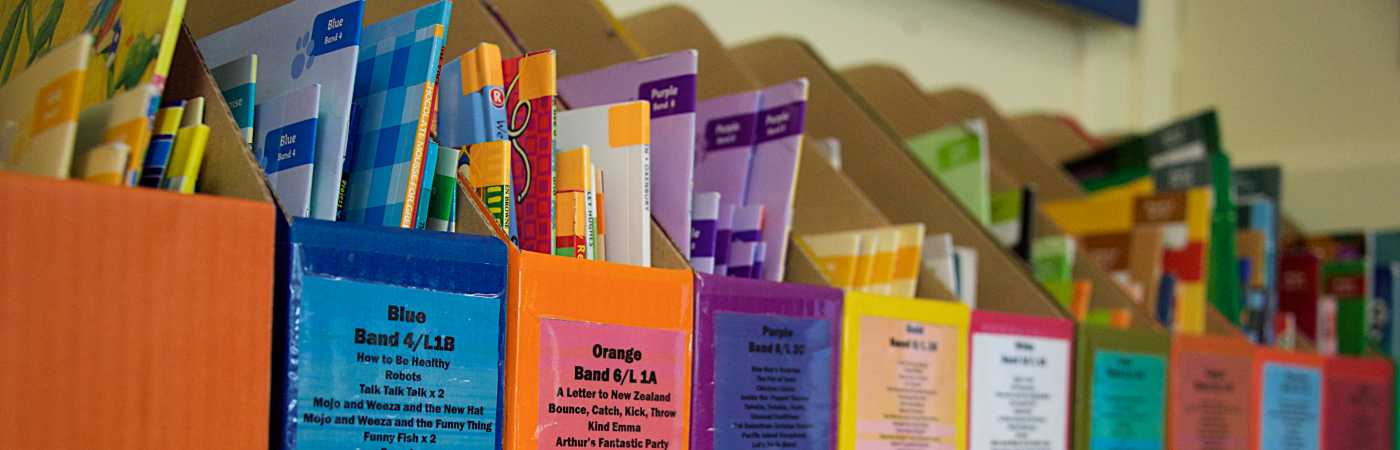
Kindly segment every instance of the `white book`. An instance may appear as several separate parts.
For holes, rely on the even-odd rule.
[[[316,147],[319,97],[321,97],[320,85],[313,84],[288,94],[271,98],[259,105],[256,111],[256,119],[258,126],[254,150],[282,207],[290,214],[297,217],[309,217],[312,210],[313,174]]]
[[[942,285],[957,295],[957,286],[958,282],[954,258],[954,249],[951,234],[943,233],[944,234],[929,235],[924,237],[922,252],[922,263],[924,268],[931,271]]]
[[[977,251],[972,247],[954,246],[955,265],[957,272],[958,284],[958,290],[957,294],[962,302],[972,308],[976,307],[977,261]]]
[[[721,194],[717,192],[698,192],[693,195],[691,220],[690,253],[691,265],[697,273],[713,274],[715,266],[716,238],[716,227],[718,220],[721,198]]]
[[[606,226],[605,253],[608,261],[647,267],[651,265],[651,216],[650,199],[649,140],[650,103],[645,101],[633,101],[558,112],[555,144],[557,148],[572,148],[587,146],[592,150],[590,157],[595,166],[602,171],[605,198],[603,215]]]
[[[364,3],[359,0],[297,0],[200,39],[198,45],[208,66],[215,67],[257,53],[261,70],[257,77],[255,105],[262,105],[268,100],[294,92],[314,84],[320,84],[313,184],[310,217],[334,221],[339,213],[340,188],[346,153]],[[266,134],[261,129],[256,134]]]

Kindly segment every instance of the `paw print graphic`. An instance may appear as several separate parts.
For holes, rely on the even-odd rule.
[[[310,31],[306,31],[297,41],[296,46],[298,53],[293,59],[291,65],[291,75],[293,79],[297,79],[302,75],[303,71],[312,67],[315,57],[311,53],[313,45]]]

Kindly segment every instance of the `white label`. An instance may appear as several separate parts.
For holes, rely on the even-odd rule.
[[[1070,351],[1068,341],[1063,339],[975,332],[972,337],[969,422],[969,450],[1067,450],[1068,442],[1069,378]]]

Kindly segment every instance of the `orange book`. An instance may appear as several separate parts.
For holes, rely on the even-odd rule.
[[[659,448],[687,450],[689,438],[693,313],[693,277],[690,271],[648,268],[511,250],[512,277],[508,310],[504,442],[504,448],[521,449],[583,447],[587,448]],[[603,423],[607,431],[589,431]]]

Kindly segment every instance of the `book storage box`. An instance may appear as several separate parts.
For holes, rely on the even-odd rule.
[[[1168,378],[1169,392],[1167,421],[1168,433],[1168,448],[1190,450],[1233,448],[1245,448],[1249,440],[1249,409],[1252,362],[1254,347],[1248,340],[1238,337],[1200,336],[1178,334],[1173,338]]]
[[[512,250],[510,304],[508,308],[505,448],[688,448],[690,427],[691,351],[693,320],[693,274],[686,270],[646,268]]]
[[[1119,448],[1165,449],[1165,421],[1168,361],[1170,342],[1167,336],[1152,331],[1115,329],[1082,323],[1078,329],[1076,345],[1077,372],[1076,377],[1073,449],[1080,450]]]
[[[964,448],[966,439],[966,417],[969,309],[958,303],[891,297],[851,292],[846,295],[843,332],[839,440],[838,448],[845,450],[864,448],[894,448],[906,444],[922,445],[926,448]]]
[[[970,365],[968,408],[968,449],[973,450],[990,450],[1009,447],[1069,449],[1074,361],[1074,323],[1064,318],[1024,315],[978,310],[972,312],[969,331]]]
[[[0,173],[0,300],[0,339],[12,346],[14,362],[0,372],[0,448],[97,448],[124,449],[209,447],[215,438],[220,448],[267,448],[274,271],[275,207],[227,106],[212,101],[204,117],[211,129],[196,195]],[[169,98],[219,97],[219,91],[198,59],[188,35],[181,35],[166,83]]]
[[[1249,416],[1252,422],[1248,449],[1261,450],[1283,448],[1313,450],[1322,448],[1322,432],[1326,418],[1323,413],[1325,392],[1324,381],[1325,357],[1314,354],[1267,348],[1257,348],[1253,362],[1251,381],[1252,390]]]
[[[788,448],[835,448],[841,344],[842,292],[837,289],[699,274],[696,278],[694,380],[692,387],[691,449]]]
[[[379,447],[413,447],[439,445],[490,448],[498,446],[507,272],[506,245],[494,238],[295,218],[290,227],[288,243],[290,263],[287,286],[287,354],[283,396],[285,419],[281,440],[284,448],[329,448],[350,444]]]
[[[1329,358],[1325,364],[1324,399],[1323,412],[1325,416],[1323,434],[1323,448],[1332,449],[1381,450],[1394,448],[1394,369],[1392,363],[1384,358],[1338,356]]]

